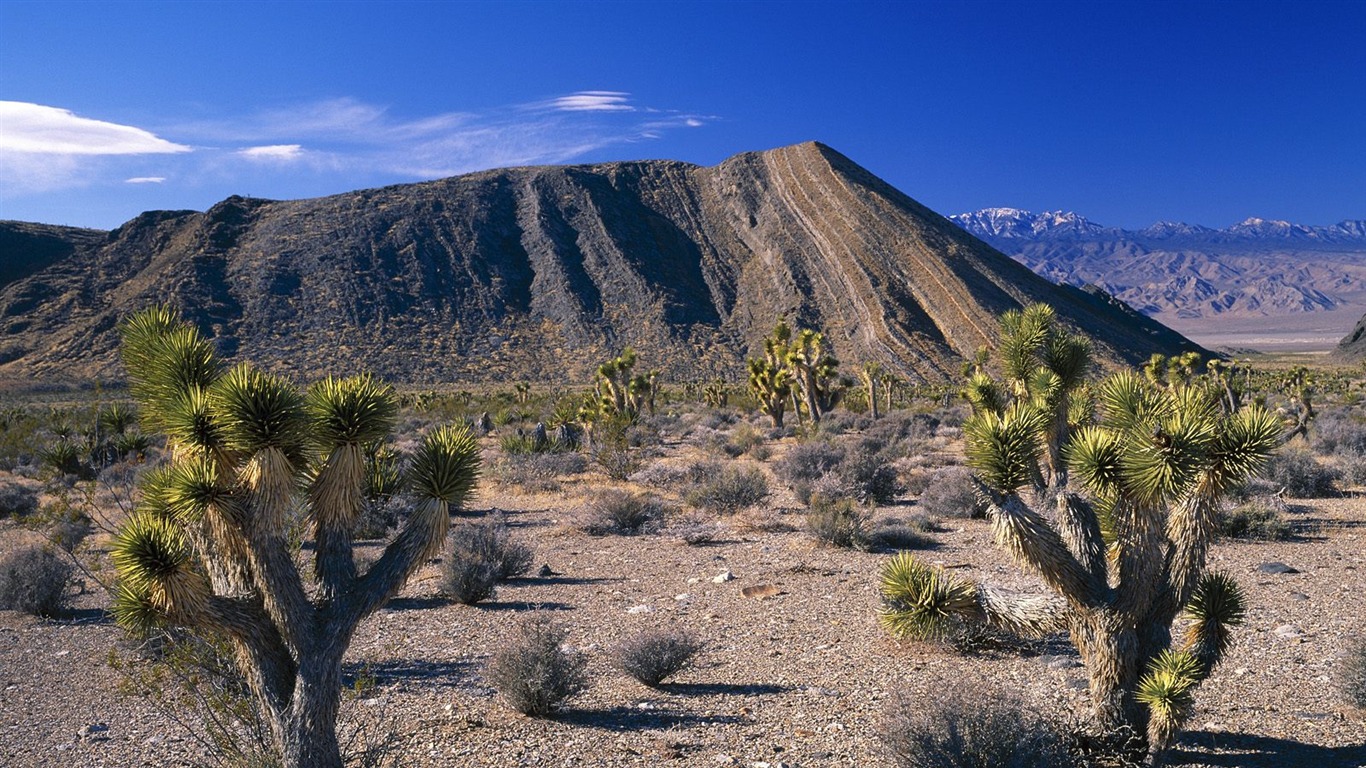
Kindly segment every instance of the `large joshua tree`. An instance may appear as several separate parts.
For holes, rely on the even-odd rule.
[[[358,623],[393,596],[417,568],[443,546],[452,510],[462,507],[478,479],[478,446],[465,428],[438,428],[427,434],[412,461],[408,478],[419,500],[413,515],[379,559],[360,573],[352,553],[353,530],[364,499],[365,447],[383,438],[392,427],[397,405],[393,391],[368,376],[320,381],[304,393],[285,380],[243,364],[224,370],[207,340],[169,309],[153,308],[132,316],[123,323],[123,358],[145,422],[166,433],[171,462],[145,479],[141,504],[119,532],[112,552],[120,580],[113,611],[120,625],[136,632],[171,624],[230,642],[236,663],[270,728],[270,735],[282,765],[331,768],[342,764],[335,728],[341,688],[341,662]],[[300,572],[289,539],[290,524],[301,519],[315,544],[310,579]]]
[[[1020,493],[1038,479],[1056,414],[1036,397],[1016,397],[1000,408],[980,408],[965,424],[966,451],[998,540],[1024,568],[1040,576],[1055,595],[1010,595],[922,564],[907,554],[889,560],[882,572],[883,622],[897,636],[928,637],[946,631],[956,621],[983,622],[1022,634],[1067,631],[1086,665],[1096,719],[1107,730],[1126,726],[1146,738],[1149,762],[1156,763],[1189,714],[1194,690],[1220,660],[1243,613],[1241,592],[1228,576],[1206,571],[1206,552],[1215,535],[1217,508],[1223,494],[1257,470],[1279,443],[1282,426],[1275,416],[1259,406],[1229,412],[1213,389],[1199,384],[1158,387],[1132,372],[1121,372],[1104,381],[1095,392],[1101,418],[1068,434],[1061,454],[1084,495],[1067,488],[1067,473],[1031,506]],[[1184,616],[1184,631],[1173,641],[1174,622]]]

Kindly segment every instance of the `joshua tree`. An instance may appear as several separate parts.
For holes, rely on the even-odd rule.
[[[633,422],[638,417],[642,406],[647,404],[652,412],[659,379],[659,371],[651,371],[647,374],[632,376],[632,371],[637,361],[637,356],[634,350],[627,348],[619,356],[601,364],[596,372],[595,385],[601,411],[609,415],[623,417]]]
[[[792,373],[786,364],[790,331],[784,322],[779,322],[772,335],[764,340],[765,352],[764,358],[752,358],[748,360],[750,390],[758,401],[761,412],[770,417],[775,428],[782,428],[787,405],[793,389]]]
[[[877,420],[880,416],[877,399],[879,387],[885,374],[883,367],[878,362],[867,362],[860,368],[860,374],[863,380],[867,394],[872,419]]]
[[[520,382],[514,385],[515,399],[520,404],[526,404],[530,398],[531,385],[527,382]]]
[[[808,329],[800,329],[789,343],[786,364],[792,375],[803,406],[813,425],[819,426],[822,415],[835,407],[850,383],[838,376],[839,362],[826,346],[823,333]],[[780,322],[779,327],[785,327],[785,323]]]
[[[122,326],[124,361],[145,422],[167,435],[171,463],[144,481],[142,502],[118,534],[112,553],[120,577],[113,611],[120,625],[137,632],[168,624],[230,642],[237,665],[266,721],[282,766],[331,768],[342,764],[335,729],[341,686],[341,660],[359,621],[382,606],[444,542],[452,510],[461,508],[478,478],[479,447],[465,428],[442,427],[427,433],[409,467],[408,480],[418,499],[416,510],[378,560],[360,573],[352,553],[353,529],[365,500],[366,474],[365,447],[388,435],[397,409],[393,390],[367,376],[322,380],[303,393],[285,380],[243,364],[224,371],[207,340],[170,310],[155,307],[128,318]],[[312,590],[297,567],[287,532],[299,514],[313,540]]]
[[[884,624],[897,635],[922,637],[939,633],[954,621],[984,622],[1031,635],[1066,629],[1086,664],[1095,714],[1103,728],[1129,727],[1146,736],[1149,761],[1155,764],[1189,713],[1194,689],[1210,672],[1230,642],[1230,629],[1243,615],[1242,595],[1230,577],[1205,571],[1206,551],[1215,534],[1218,505],[1225,492],[1257,470],[1280,442],[1281,423],[1260,406],[1229,413],[1206,386],[1154,387],[1130,371],[1107,379],[1097,390],[1103,421],[1080,428],[1068,441],[1064,455],[1087,496],[1063,490],[1046,497],[1057,507],[1049,517],[1025,503],[1018,490],[1032,482],[1050,412],[1022,399],[1001,410],[980,409],[964,426],[968,454],[997,537],[1023,567],[1041,576],[1057,596],[1011,596],[927,566],[904,554],[892,559],[883,570]],[[1173,623],[1183,613],[1190,620],[1180,641],[1173,643]]]
[[[1309,427],[1316,416],[1313,405],[1317,382],[1312,373],[1305,366],[1297,366],[1287,373],[1280,385],[1289,397],[1291,405],[1291,423],[1284,439],[1288,442],[1298,436],[1307,437]]]

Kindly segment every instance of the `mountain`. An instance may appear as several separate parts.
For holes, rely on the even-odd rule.
[[[94,247],[107,237],[107,231],[12,221],[0,221],[0,288],[35,273],[70,256],[77,251]]]
[[[1328,226],[1310,226],[1251,218],[1222,230],[1176,222],[1160,222],[1138,231],[1100,226],[1075,213],[1057,211],[1038,214],[1004,207],[950,216],[953,221],[1051,280],[1077,285],[1096,285],[1151,317],[1182,327],[1181,321],[1271,317],[1366,308],[1366,221],[1351,220]]]
[[[742,377],[744,357],[755,352],[780,316],[823,330],[848,366],[877,359],[916,381],[943,381],[956,377],[962,359],[999,338],[998,314],[1032,301],[1050,302],[1065,323],[1094,335],[1102,359],[1131,362],[1193,346],[1183,338],[1100,293],[1051,284],[822,144],[810,143],[740,155],[708,168],[668,160],[507,169],[305,200],[277,201],[232,197],[205,211],[145,212],[109,234],[106,240],[0,291],[0,375],[7,378],[118,377],[116,323],[124,314],[157,301],[177,304],[231,357],[241,355],[278,371],[319,375],[367,369],[402,382],[507,381],[513,377],[556,382],[586,381],[596,363],[627,345],[638,349],[643,363],[675,378]]]

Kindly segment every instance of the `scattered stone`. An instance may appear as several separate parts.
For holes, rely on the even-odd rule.
[[[630,608],[625,611],[629,614],[643,614],[652,612],[652,608],[647,605],[638,605]]]
[[[110,727],[104,723],[96,723],[87,725],[80,729],[78,734],[80,738],[91,740],[104,740],[109,738],[108,734]]]
[[[686,601],[691,599],[693,597],[687,593],[680,593],[682,594],[675,595],[674,598],[677,601]]]
[[[548,564],[543,564],[537,573],[537,576],[541,578],[548,578],[557,574],[552,570]]]
[[[713,583],[725,583],[733,580],[736,578],[730,570],[725,570],[712,579]]]
[[[1286,624],[1277,627],[1274,631],[1274,634],[1283,638],[1292,639],[1302,637],[1304,633],[1298,628],[1293,625]]]
[[[1071,656],[1060,655],[1056,656],[1045,656],[1042,659],[1047,667],[1052,669],[1063,670],[1075,668],[1083,666],[1080,660]]]
[[[742,588],[742,594],[746,597],[750,597],[758,599],[764,599],[781,594],[781,590],[773,584],[764,584]]]
[[[1277,575],[1283,575],[1300,573],[1300,571],[1282,562],[1274,561],[1261,564],[1256,570],[1263,573]]]
[[[1289,598],[1294,601],[1307,601],[1310,599],[1309,596],[1303,593],[1296,592],[1290,594]]]

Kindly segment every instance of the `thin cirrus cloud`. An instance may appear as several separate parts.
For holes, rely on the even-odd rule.
[[[395,110],[354,98],[331,99],[241,115],[194,121],[160,120],[157,132],[81,116],[69,110],[20,102],[0,102],[0,174],[0,196],[11,197],[44,193],[71,187],[111,184],[163,184],[170,178],[233,188],[247,182],[256,190],[290,197],[304,174],[312,175],[314,188],[351,189],[364,184],[436,178],[496,167],[567,162],[606,147],[658,139],[667,131],[702,127],[715,117],[636,104],[626,91],[591,90],[535,101],[471,111],[446,111],[413,116],[398,115]]]

